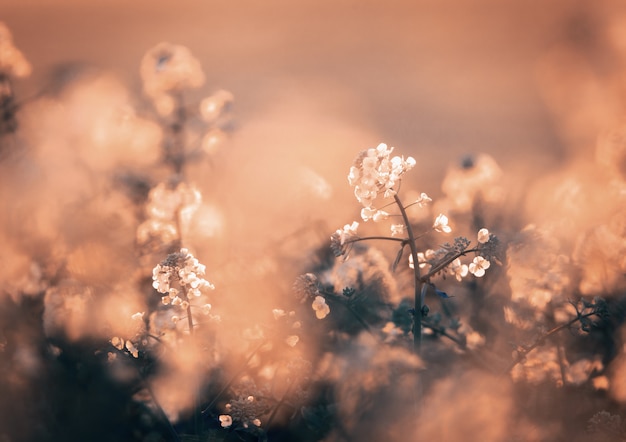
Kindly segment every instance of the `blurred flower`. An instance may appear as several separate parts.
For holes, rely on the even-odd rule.
[[[479,243],[484,244],[488,242],[490,237],[490,234],[488,230],[489,229],[483,228],[478,231],[477,239]]]
[[[387,219],[390,215],[384,211],[371,208],[364,208],[361,211],[361,215],[362,219],[366,222],[371,219],[375,222],[379,222],[379,221]]]
[[[347,250],[347,247],[353,239],[358,238],[357,231],[359,223],[355,221],[350,225],[346,224],[343,229],[339,229],[331,235],[331,249],[336,257],[341,256],[345,254]]]
[[[294,294],[298,300],[302,303],[309,299],[313,299],[320,294],[318,283],[318,279],[316,275],[312,273],[307,273],[297,277],[293,285],[293,290]]]
[[[229,415],[220,415],[219,418],[220,423],[223,428],[227,428],[233,425],[233,420],[231,416]]]
[[[205,153],[210,155],[216,153],[220,144],[222,144],[227,134],[222,130],[218,128],[211,128],[203,135],[201,143],[201,148]]]
[[[187,296],[192,295],[198,297],[201,295],[203,290],[213,290],[215,287],[208,281],[200,277],[205,274],[206,267],[202,264],[186,249],[182,248],[179,253],[174,253],[170,255],[153,269],[153,287],[160,293],[167,294],[170,298],[170,302],[174,305],[181,305],[183,301],[178,295],[179,291],[176,289],[172,290],[171,284],[175,282],[185,289]],[[162,299],[165,305],[167,301]]]
[[[202,196],[199,190],[195,186],[182,182],[173,187],[165,183],[161,183],[156,186],[150,191],[146,208],[146,213],[150,218],[163,221],[170,221],[175,220],[179,212],[182,220],[188,223],[192,215],[198,208],[202,201]]]
[[[388,321],[382,329],[381,331],[386,335],[385,342],[391,342],[395,340],[398,336],[402,336],[404,333],[402,329],[396,326],[395,322]]]
[[[458,282],[462,281],[463,277],[467,276],[469,270],[467,264],[462,264],[460,258],[456,258],[448,267],[449,274],[454,275]]]
[[[436,253],[434,249],[429,249],[424,252],[417,252],[418,264],[420,269],[426,269],[427,272],[432,266],[428,261],[433,259],[436,257]],[[409,267],[414,270],[414,263],[412,254],[410,254],[408,259],[409,261]]]
[[[141,60],[140,72],[144,85],[144,92],[157,104],[157,109],[161,115],[167,115],[172,112],[175,107],[171,93],[178,93],[185,89],[201,87],[205,80],[205,75],[198,60],[193,56],[188,48],[164,42],[157,45],[148,51]]]
[[[467,347],[471,350],[475,350],[485,344],[485,337],[476,331],[473,330],[465,334],[466,343]]]
[[[130,317],[134,320],[143,320],[144,312],[138,312],[134,314]]]
[[[8,27],[2,22],[0,22],[0,74],[3,74],[16,77],[24,77],[29,76],[32,70],[31,66],[22,53],[13,45],[13,41],[11,33]]]
[[[507,275],[511,289],[511,300],[515,302],[526,302],[535,308],[538,313],[544,310],[547,304],[552,303],[553,306],[558,306],[567,302],[567,294],[570,293],[572,280],[570,274],[572,270],[571,260],[568,256],[561,253],[562,246],[556,238],[552,231],[537,228],[531,225],[523,229],[520,242],[510,244],[506,252],[508,264],[507,269]],[[541,255],[541,259],[536,258]]]
[[[292,336],[288,336],[285,341],[288,346],[293,347],[299,342],[299,336],[295,335],[290,335]]]
[[[467,156],[459,165],[449,169],[442,183],[442,190],[451,204],[452,209],[462,213],[470,211],[477,200],[482,200],[488,203],[494,203],[502,200],[502,190],[498,183],[502,174],[501,170],[493,158],[486,154],[479,154],[475,156]]]
[[[429,203],[433,201],[432,200],[427,194],[422,192],[420,196],[414,203],[415,204],[417,204],[420,208],[423,207]]]
[[[113,337],[110,341],[113,346],[117,349],[119,350],[123,350],[124,346],[124,340],[118,337]]]
[[[272,312],[275,319],[280,319],[278,318],[286,316],[286,312],[284,310],[280,309],[273,309]]]
[[[402,224],[392,224],[391,227],[391,232],[392,236],[404,235],[406,227]]]
[[[138,358],[138,350],[134,344],[134,343],[129,340],[127,340],[125,346],[126,348],[129,352],[134,358]]]
[[[490,267],[490,262],[481,256],[476,256],[473,261],[469,266],[469,272],[473,274],[473,275],[477,277],[481,277],[485,275],[485,270]]]
[[[219,90],[210,96],[203,99],[201,102],[199,107],[201,116],[205,121],[212,122],[222,115],[222,114],[232,103],[234,99],[233,94],[225,90]]]
[[[316,296],[316,297],[312,304],[312,307],[315,312],[318,319],[323,319],[330,313],[330,309],[326,302],[325,298],[321,296]]]
[[[448,217],[442,214],[439,214],[435,221],[433,225],[433,229],[439,232],[450,233],[452,229],[448,226]]]

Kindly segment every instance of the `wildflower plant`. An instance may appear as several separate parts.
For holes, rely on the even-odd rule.
[[[356,199],[362,205],[361,214],[362,221],[380,223],[393,216],[401,218],[402,224],[392,223],[390,227],[391,236],[359,237],[358,232],[359,223],[355,221],[334,232],[331,236],[331,248],[335,256],[348,258],[351,249],[355,243],[367,240],[385,240],[398,242],[400,247],[393,265],[394,270],[402,260],[405,247],[409,248],[408,266],[413,270],[414,299],[413,310],[413,347],[415,352],[419,354],[421,345],[422,317],[427,315],[424,302],[428,287],[432,287],[440,297],[447,298],[447,294],[438,290],[432,280],[436,275],[452,274],[459,282],[469,273],[478,278],[484,276],[492,261],[496,261],[498,239],[485,228],[479,230],[475,247],[470,247],[471,241],[464,237],[456,237],[453,244],[444,243],[436,250],[429,249],[423,252],[418,251],[418,241],[428,232],[418,235],[406,209],[412,206],[423,207],[433,200],[423,192],[419,198],[408,204],[403,203],[398,193],[403,176],[417,165],[414,157],[392,156],[394,148],[382,143],[375,148],[370,148],[360,153],[349,170],[348,181],[353,188]],[[448,217],[444,214],[439,214],[434,220],[430,230],[439,233],[448,234],[452,232]],[[469,265],[462,263],[460,258],[471,253],[476,255]],[[394,205],[398,213],[389,213]]]

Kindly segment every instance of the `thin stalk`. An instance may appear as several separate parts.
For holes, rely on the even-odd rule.
[[[349,305],[347,300],[345,300],[338,296],[333,293],[324,292],[324,295],[328,298],[332,299],[343,305],[354,318],[363,326],[365,330],[373,336],[379,338],[374,332],[369,324]]]
[[[469,253],[481,251],[477,248],[469,249],[461,252],[455,253],[449,256],[432,268],[430,270],[427,274],[422,277],[422,282],[428,281],[429,278],[438,272],[443,269],[451,263],[456,259]]]
[[[296,380],[295,376],[291,381],[286,390],[281,398],[274,407],[265,425],[267,429],[268,428],[269,428],[278,411],[278,410],[285,402],[288,395],[290,394],[291,390],[295,384]]]
[[[220,391],[214,397],[204,410],[201,411],[201,414],[205,414],[207,412],[216,404],[218,400],[231,386],[240,375],[244,372],[247,367],[249,362],[265,343],[264,341],[256,347],[246,359],[242,365],[233,375]]]
[[[422,332],[421,334],[422,304],[421,294],[422,288],[422,279],[420,274],[417,248],[416,243],[416,239],[409,219],[406,211],[400,199],[397,194],[394,194],[394,199],[402,215],[407,231],[409,241],[408,242],[414,264],[414,311],[414,341],[413,345],[415,354],[419,355],[421,352],[421,348]]]
[[[509,373],[516,365],[523,361],[528,354],[543,343],[547,339],[562,330],[569,327],[582,319],[596,315],[597,315],[597,312],[592,312],[577,316],[577,317],[565,323],[555,327],[550,330],[545,334],[538,338],[533,344],[528,347],[523,348],[522,351],[518,351],[518,355],[507,367],[504,371],[503,374]]]

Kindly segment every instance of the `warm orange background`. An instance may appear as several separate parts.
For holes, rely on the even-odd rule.
[[[573,45],[584,51],[605,37],[599,34],[610,2],[594,2],[591,10],[586,2],[522,0],[420,1],[217,1],[197,0],[169,1],[139,0],[9,0],[3,3],[2,18],[13,32],[15,43],[34,64],[34,76],[20,87],[33,87],[63,62],[84,62],[117,71],[138,86],[138,62],[146,50],[162,40],[187,45],[202,63],[208,73],[207,89],[220,87],[232,90],[237,100],[237,109],[241,124],[267,117],[269,111],[284,102],[290,116],[301,115],[301,122],[290,118],[289,125],[302,124],[303,139],[333,123],[366,129],[365,145],[345,145],[350,152],[384,141],[405,151],[424,152],[430,166],[422,172],[438,178],[447,163],[465,152],[493,152],[501,164],[517,165],[519,159],[537,155],[551,163],[562,159],[562,142],[544,103],[537,81],[537,64],[555,45]]]

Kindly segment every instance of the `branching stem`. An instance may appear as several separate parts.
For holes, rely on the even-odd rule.
[[[421,297],[422,285],[423,284],[418,263],[418,255],[415,236],[408,216],[406,210],[396,192],[394,195],[394,199],[402,215],[403,220],[407,230],[408,238],[408,243],[411,251],[411,255],[414,263],[414,319],[413,323],[414,345],[413,345],[415,354],[419,355],[421,351],[421,339],[422,335],[421,330],[422,325],[421,322],[422,301]]]

